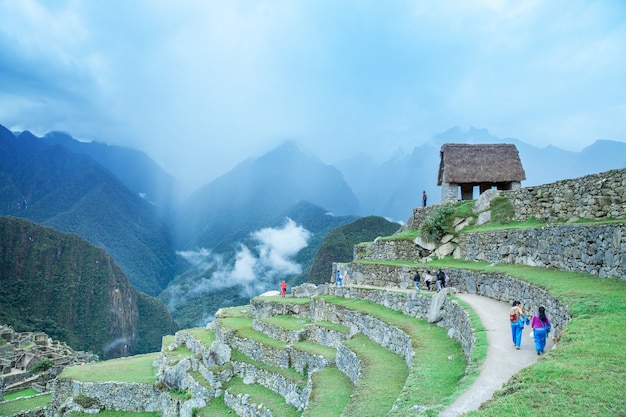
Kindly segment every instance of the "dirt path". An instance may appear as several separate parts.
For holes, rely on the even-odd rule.
[[[524,328],[521,349],[516,351],[512,341],[510,326],[508,319],[510,305],[490,298],[471,294],[461,293],[455,295],[469,304],[478,315],[483,325],[487,331],[488,349],[487,355],[479,376],[473,384],[453,403],[438,415],[441,417],[454,417],[470,411],[477,410],[482,403],[490,399],[495,391],[520,370],[536,362],[541,357],[536,354],[534,346],[534,340],[529,336],[531,328],[528,326]],[[546,345],[546,351],[552,348],[553,341],[549,338]],[[532,316],[532,311],[526,313]]]

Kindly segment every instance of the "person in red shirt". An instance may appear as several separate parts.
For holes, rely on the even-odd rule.
[[[286,296],[286,292],[287,286],[286,282],[284,280],[280,283],[281,293],[281,297],[285,297]]]

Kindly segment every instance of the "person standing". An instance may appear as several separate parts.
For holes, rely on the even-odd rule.
[[[443,288],[445,288],[445,278],[446,274],[440,269],[439,269],[436,275],[436,282],[437,292],[438,292]]]
[[[512,308],[510,310],[510,319],[512,338],[513,344],[518,351],[521,348],[522,336],[524,325],[524,321],[525,319],[522,307],[520,301],[515,300],[512,304]]]
[[[542,306],[538,308],[538,313],[534,314],[531,322],[531,326],[533,329],[533,334],[536,352],[538,356],[545,352],[544,351],[548,334],[551,329],[551,325],[548,317],[545,312],[545,308]]]
[[[420,275],[418,271],[415,271],[415,275],[413,276],[414,286],[417,294],[418,292],[419,294],[420,290],[419,286],[421,279]]]
[[[426,207],[427,205],[427,195],[424,189],[422,196],[423,207]]]
[[[284,280],[280,283],[281,293],[281,297],[285,297],[286,296],[286,292],[287,286],[286,282]]]
[[[336,286],[342,286],[342,275],[339,269],[337,269],[336,278]]]

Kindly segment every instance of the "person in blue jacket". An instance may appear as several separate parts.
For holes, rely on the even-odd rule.
[[[512,338],[513,343],[516,349],[521,349],[522,335],[525,322],[525,319],[522,307],[520,301],[516,300],[512,302],[512,307],[510,311],[510,319]]]
[[[341,273],[339,269],[337,269],[336,276],[336,283],[335,281],[336,286],[342,286],[342,277]]]

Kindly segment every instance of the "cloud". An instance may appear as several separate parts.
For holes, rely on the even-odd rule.
[[[298,225],[291,219],[287,218],[282,226],[278,228],[264,228],[250,234],[255,245],[251,248],[241,243],[232,262],[225,261],[223,257],[203,248],[196,251],[183,251],[177,253],[192,265],[195,274],[210,270],[209,275],[193,282],[179,285],[171,285],[168,289],[170,296],[170,308],[174,310],[176,305],[191,297],[196,297],[214,290],[235,287],[240,287],[243,294],[251,298],[270,289],[277,289],[281,280],[302,271],[301,266],[293,261],[293,257],[307,246],[312,233]]]
[[[549,144],[577,151],[599,138],[626,141],[623,113],[626,106],[626,6],[620,1],[576,1],[444,0],[435,2],[397,1],[234,1],[113,0],[101,2],[87,0],[23,1],[0,0],[0,123],[12,129],[29,129],[40,136],[51,130],[65,131],[76,137],[141,149],[192,189],[220,175],[248,157],[257,156],[289,138],[299,141],[329,164],[363,151],[380,160],[401,147],[411,149],[454,126],[485,128],[500,138],[513,137],[537,146]]]

